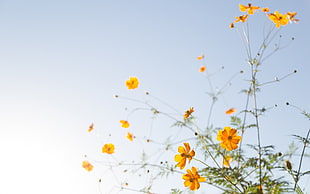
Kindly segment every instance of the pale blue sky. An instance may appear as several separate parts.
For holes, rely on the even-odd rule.
[[[118,1],[96,0],[85,1],[57,0],[52,1],[32,0],[27,1],[15,0],[0,0],[0,152],[1,156],[0,165],[3,170],[0,174],[0,193],[10,194],[25,193],[39,194],[72,193],[76,194],[99,193],[97,179],[105,176],[96,171],[89,173],[80,167],[85,153],[99,161],[101,146],[109,140],[120,146],[132,146],[123,138],[125,131],[120,128],[118,121],[127,117],[124,107],[132,108],[139,105],[113,98],[114,94],[144,99],[143,92],[148,91],[172,105],[182,112],[190,106],[195,107],[197,116],[201,125],[205,125],[210,104],[208,82],[197,70],[203,62],[212,73],[224,65],[225,69],[212,78],[214,86],[220,87],[235,73],[241,70],[247,71],[246,56],[238,34],[234,29],[229,29],[228,25],[239,15],[238,3],[246,4],[248,1],[224,0],[215,1],[203,0],[146,0]],[[298,12],[297,16],[301,21],[297,24],[289,24],[281,30],[283,46],[289,42],[291,36],[296,38],[288,46],[271,57],[262,68],[261,82],[272,80],[276,77],[280,77],[296,69],[298,73],[278,83],[264,87],[259,95],[259,105],[268,107],[279,104],[262,118],[262,138],[264,144],[274,144],[280,149],[284,150],[291,140],[290,134],[306,135],[310,123],[296,110],[285,106],[286,101],[310,111],[308,82],[310,69],[309,62],[310,29],[309,0],[290,1],[286,0],[252,2],[253,4],[282,12],[291,11]],[[212,122],[215,126],[224,126],[229,124],[229,118],[222,113],[228,108],[235,107],[240,110],[244,105],[245,97],[238,92],[246,86],[247,75],[240,75],[232,82],[232,86],[226,90],[214,111]],[[144,115],[133,116],[137,123],[132,125],[136,135],[145,133],[143,126],[148,130],[151,120],[141,121]],[[130,76],[138,76],[142,85],[135,91],[128,91],[123,83]],[[163,127],[158,118],[152,132],[162,134]],[[262,27],[252,32],[256,41],[260,41],[262,36]],[[182,186],[181,177],[180,180],[167,183],[166,188]],[[93,134],[87,133],[87,128],[93,121],[96,129]],[[197,61],[196,57],[202,54],[206,56],[204,62]],[[165,130],[170,130],[170,124],[165,120]],[[201,190],[216,192],[203,185]],[[263,21],[261,14],[253,19]],[[121,153],[114,157],[122,158]],[[108,133],[113,133],[112,137],[108,137]],[[310,184],[307,176],[305,182]],[[165,192],[153,190],[157,193]]]

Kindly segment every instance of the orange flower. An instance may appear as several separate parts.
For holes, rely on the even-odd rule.
[[[237,111],[236,110],[235,108],[230,108],[232,109],[227,110],[225,113],[229,115]]]
[[[83,168],[89,172],[92,171],[93,167],[94,166],[87,161],[83,161],[82,166]]]
[[[191,150],[189,143],[182,143],[184,144],[184,148],[183,146],[179,146],[178,149],[178,151],[180,154],[175,155],[175,159],[174,157],[175,162],[177,162],[179,163],[175,165],[178,167],[180,167],[180,169],[183,169],[185,167],[186,163],[186,160],[187,158],[189,163],[195,155],[195,151],[193,150]]]
[[[267,8],[261,8],[261,11],[266,13],[270,11],[269,8],[265,7]]]
[[[132,136],[134,135],[128,132],[126,137],[129,141],[133,141],[134,136]]]
[[[290,22],[295,22],[295,23],[299,21],[299,19],[295,19],[295,14],[296,16],[297,12],[287,12],[286,14]]]
[[[199,70],[199,72],[204,72],[206,70],[206,66],[201,66]]]
[[[247,11],[249,15],[255,14],[253,13],[258,10],[260,7],[256,6],[252,6],[252,4],[250,3],[248,3],[248,6],[247,6],[240,4],[239,3],[239,8],[241,12],[245,12]]]
[[[184,174],[181,178],[185,180],[184,185],[186,187],[190,187],[190,190],[194,191],[195,190],[199,189],[200,187],[200,183],[198,182],[205,182],[206,180],[206,178],[205,177],[201,177],[197,172],[197,169],[194,167],[192,167],[190,171],[190,169],[187,169],[187,174]]]
[[[113,154],[115,150],[115,146],[111,143],[109,144],[105,144],[102,148],[102,153]]]
[[[184,116],[184,119],[186,119],[191,116],[191,115],[194,111],[194,108],[192,107],[190,107],[190,109],[184,112],[186,113],[182,116]]]
[[[246,21],[248,17],[248,15],[242,15],[238,17],[234,17],[237,19],[233,22],[237,23],[241,21],[242,23],[246,22]]]
[[[229,28],[234,28],[234,23],[232,23],[234,22],[230,23]]]
[[[88,130],[88,132],[91,132],[93,130],[94,126],[93,122],[89,127]]]
[[[237,145],[241,139],[241,138],[242,137],[237,135],[237,130],[229,127],[224,127],[224,130],[220,130],[218,131],[217,140],[219,141],[223,141],[220,144],[221,147],[229,151],[230,151],[234,150],[238,148],[238,145]]]
[[[135,77],[130,77],[129,80],[126,81],[126,85],[128,89],[134,89],[138,87],[139,85],[139,80]]]
[[[277,28],[279,28],[281,25],[284,26],[288,23],[289,20],[287,14],[284,15],[280,13],[277,11],[273,12],[275,13],[268,14],[270,20],[274,22],[275,23]]]
[[[223,165],[224,167],[228,167],[231,165],[229,165],[232,161],[232,157],[231,157],[228,155],[227,155],[223,157]]]
[[[201,60],[205,57],[203,53],[202,55],[196,58],[197,60]]]
[[[122,123],[121,127],[126,128],[128,128],[130,125],[128,121],[124,120],[120,120],[121,125]]]

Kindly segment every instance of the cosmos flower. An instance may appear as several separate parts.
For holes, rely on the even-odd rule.
[[[182,143],[184,144],[184,148],[183,146],[179,146],[178,148],[178,152],[181,153],[176,155],[175,156],[174,160],[179,163],[175,165],[178,167],[180,167],[180,169],[183,169],[184,168],[186,164],[186,162],[187,158],[189,163],[195,155],[195,151],[193,150],[191,150],[189,143]]]
[[[201,60],[205,57],[203,53],[202,55],[196,58],[197,60]]]
[[[269,19],[275,23],[276,24],[276,28],[278,28],[282,25],[283,26],[285,26],[289,21],[287,14],[284,15],[280,13],[277,11],[273,12],[275,13],[268,14]]]
[[[184,116],[183,114],[184,118],[185,119],[189,118],[194,111],[194,108],[192,107],[190,107],[190,109],[185,111],[185,112]]]
[[[233,22],[237,23],[241,21],[242,23],[246,22],[246,21],[248,17],[248,15],[240,15],[242,16],[234,17],[237,19]]]
[[[295,22],[295,23],[299,21],[299,19],[295,19],[295,14],[296,16],[297,12],[287,12],[286,14],[290,22]]]
[[[93,165],[87,161],[83,161],[82,166],[83,168],[89,172],[93,170]]]
[[[232,28],[230,29],[234,28],[234,23],[232,23],[234,22],[230,23],[229,28]]]
[[[128,121],[124,120],[120,120],[119,122],[121,123],[121,127],[126,128],[127,128],[131,125],[130,124]]]
[[[237,111],[236,110],[235,108],[232,108],[228,110],[225,112],[228,116],[229,115],[233,113]]]
[[[115,148],[114,144],[110,143],[109,144],[105,144],[102,148],[102,153],[113,154],[115,150]]]
[[[187,169],[187,174],[184,174],[181,178],[185,180],[184,185],[185,187],[189,187],[192,191],[196,190],[200,188],[200,183],[198,182],[205,182],[206,180],[206,178],[205,177],[201,177],[198,173],[196,168],[194,167],[192,167],[190,171],[190,169]]]
[[[130,77],[129,80],[128,80],[125,82],[128,89],[135,89],[139,86],[139,82],[138,78],[134,77]]]
[[[221,141],[220,146],[225,149],[229,151],[230,151],[234,150],[238,148],[238,144],[242,137],[237,135],[237,130],[229,127],[224,127],[224,130],[220,130],[218,131],[217,140],[220,141]]]
[[[266,7],[267,8],[261,8],[261,11],[265,13],[270,12],[270,9]]]
[[[130,133],[130,132],[128,132],[126,137],[129,141],[133,141],[134,136],[132,136],[134,135]]]
[[[232,157],[231,157],[228,155],[227,155],[223,157],[223,165],[224,167],[228,167],[231,165],[229,165],[232,161]]]
[[[249,15],[255,14],[253,13],[258,10],[260,7],[256,6],[252,6],[252,4],[250,3],[248,3],[248,6],[247,6],[240,4],[239,3],[239,8],[241,12],[246,12],[246,10]]]
[[[89,127],[88,130],[88,132],[91,132],[93,130],[94,126],[93,122]]]
[[[206,66],[202,65],[204,66],[202,66],[199,68],[199,72],[204,72],[206,70]]]

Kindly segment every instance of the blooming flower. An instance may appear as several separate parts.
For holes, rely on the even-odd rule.
[[[280,13],[277,11],[273,12],[275,13],[268,14],[269,19],[275,23],[277,28],[281,27],[280,26],[280,25],[285,26],[289,21],[287,14],[284,15]]]
[[[202,55],[196,58],[197,60],[201,60],[205,57],[203,53]]]
[[[286,14],[290,22],[298,22],[299,20],[300,19],[295,19],[295,14],[296,16],[297,12],[287,12]]]
[[[134,136],[132,136],[134,135],[130,133],[130,132],[128,132],[126,137],[129,141],[133,141]]]
[[[102,153],[113,154],[115,149],[115,146],[111,143],[107,144],[105,144],[102,148]]]
[[[139,80],[135,77],[130,77],[129,80],[126,81],[126,85],[128,89],[134,89],[138,87],[139,85]]]
[[[194,112],[194,108],[192,107],[190,107],[190,109],[184,112],[186,113],[182,116],[184,116],[184,119],[186,119],[192,115],[190,114]]]
[[[247,11],[249,15],[255,14],[253,13],[258,10],[260,7],[256,6],[252,6],[252,4],[250,3],[248,3],[248,6],[247,6],[240,4],[239,3],[239,8],[241,12],[245,12]]]
[[[204,72],[206,70],[206,66],[202,65],[204,66],[202,66],[199,68],[199,72]]]
[[[261,11],[266,13],[270,11],[269,8],[265,7],[267,8],[261,8]]]
[[[91,132],[93,130],[94,126],[93,122],[89,127],[88,130],[88,132]]]
[[[248,17],[248,15],[240,15],[242,16],[234,17],[237,19],[233,22],[237,23],[241,21],[242,23],[246,22],[246,21]]]
[[[183,146],[179,146],[178,148],[178,152],[181,153],[176,155],[175,156],[174,160],[179,163],[175,165],[178,167],[180,167],[180,169],[183,169],[185,167],[186,163],[186,160],[187,158],[189,163],[195,155],[195,151],[193,150],[191,150],[189,143],[182,143],[184,144],[184,148]]]
[[[229,127],[224,127],[224,130],[220,130],[218,131],[217,140],[219,141],[223,141],[220,144],[221,147],[229,151],[230,151],[234,150],[238,148],[238,145],[237,145],[241,139],[241,138],[242,137],[237,135],[237,130]]]
[[[181,178],[185,180],[184,185],[186,187],[190,187],[190,190],[194,191],[195,190],[199,189],[200,187],[200,183],[198,182],[205,182],[206,180],[206,178],[205,177],[201,177],[197,172],[197,169],[194,167],[192,167],[190,171],[190,169],[187,169],[187,174],[184,174]]]
[[[224,167],[228,167],[231,165],[229,165],[232,161],[232,157],[231,157],[228,155],[227,155],[223,157],[223,165]]]
[[[130,123],[128,121],[124,120],[120,120],[120,123],[123,125],[120,125],[124,128],[128,128],[130,125]]]
[[[83,161],[82,166],[83,168],[89,172],[92,171],[93,167],[93,165],[87,161]]]
[[[227,110],[225,113],[229,115],[237,111],[236,110],[235,108],[230,108],[232,109]]]
[[[234,23],[232,23],[234,22],[230,23],[229,28],[234,28]]]

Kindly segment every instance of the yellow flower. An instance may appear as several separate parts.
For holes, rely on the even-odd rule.
[[[177,162],[179,163],[175,165],[178,167],[180,167],[180,169],[183,169],[185,167],[186,163],[186,160],[187,158],[189,163],[195,155],[195,151],[193,150],[191,150],[189,143],[182,143],[184,144],[184,148],[183,146],[179,146],[178,149],[178,151],[180,154],[175,155],[175,159],[174,157],[175,162]]]
[[[130,123],[128,121],[124,120],[120,120],[120,123],[123,125],[120,125],[124,128],[128,128],[130,125]]]
[[[205,177],[201,177],[197,172],[197,169],[194,167],[192,167],[190,171],[190,169],[187,169],[187,174],[184,174],[181,178],[185,180],[184,185],[186,187],[190,187],[190,190],[194,191],[195,190],[199,189],[200,187],[200,183],[198,182],[205,182],[206,180],[206,178]]]
[[[237,111],[236,110],[235,108],[230,108],[232,109],[227,110],[225,113],[229,115]]]
[[[270,11],[269,8],[265,7],[267,8],[261,8],[261,11],[266,13]]]
[[[218,131],[217,140],[219,141],[223,141],[220,144],[221,147],[229,151],[230,151],[234,150],[238,148],[238,145],[237,145],[241,139],[241,138],[242,137],[237,135],[237,130],[229,127],[224,127],[224,130],[220,130]]]
[[[115,149],[115,146],[111,143],[107,144],[105,144],[102,148],[102,153],[113,154]]]
[[[197,60],[201,60],[205,57],[203,53],[202,55],[196,58]]]
[[[247,6],[240,4],[239,3],[239,8],[241,12],[245,12],[247,11],[249,15],[255,14],[253,13],[258,10],[260,7],[256,6],[252,6],[252,4],[250,3],[248,3],[248,6]]]
[[[248,15],[242,15],[238,17],[234,17],[237,19],[233,22],[237,23],[241,21],[242,23],[246,22],[246,21],[248,17]]]
[[[206,70],[206,66],[202,65],[204,66],[202,66],[199,68],[199,72],[204,72]]]
[[[300,19],[295,19],[295,14],[296,16],[297,12],[287,12],[286,14],[290,22],[298,22],[299,20]]]
[[[126,137],[129,141],[133,141],[134,136],[132,136],[134,135],[128,132]]]
[[[93,122],[89,127],[88,130],[88,132],[91,132],[93,130],[94,126]]]
[[[223,157],[223,165],[224,167],[228,167],[231,165],[229,165],[232,161],[232,157],[231,157],[228,155],[227,155]]]
[[[268,14],[270,20],[274,22],[275,23],[277,28],[278,28],[282,25],[283,26],[285,26],[289,21],[287,14],[284,15],[280,13],[277,11],[273,12],[275,13]]]
[[[83,161],[82,166],[83,168],[89,172],[92,171],[93,167],[93,165],[87,161]]]
[[[134,89],[138,87],[139,85],[139,80],[135,77],[130,77],[129,80],[126,81],[126,85],[128,89]]]
[[[192,107],[190,107],[190,109],[184,112],[186,113],[182,116],[184,116],[184,119],[186,119],[191,116],[191,115],[194,111],[194,108]]]
[[[230,29],[234,28],[234,23],[232,23],[234,22],[230,23],[229,28],[232,28]]]

